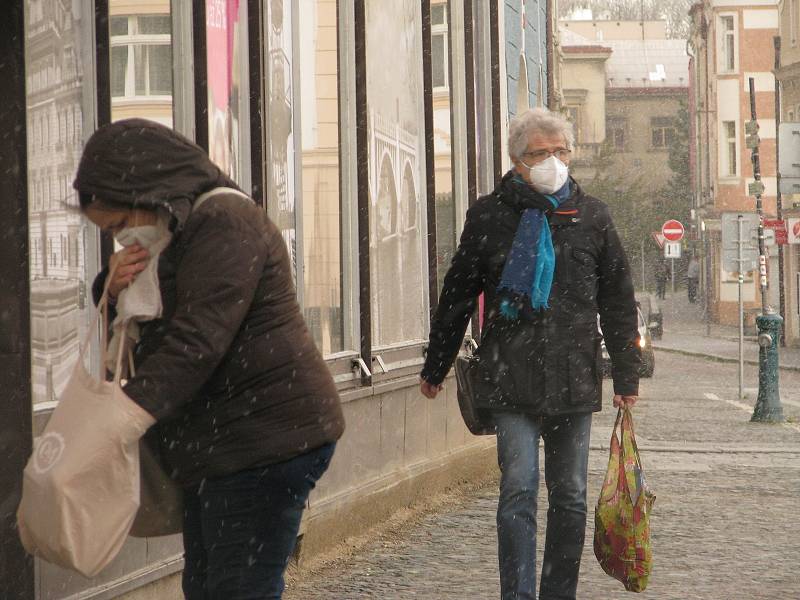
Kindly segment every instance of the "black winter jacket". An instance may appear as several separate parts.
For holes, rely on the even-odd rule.
[[[124,391],[158,420],[156,428],[163,456],[178,481],[185,485],[292,458],[340,438],[345,425],[335,384],[308,330],[296,300],[286,245],[279,230],[255,203],[231,193],[214,196],[193,212],[192,206],[197,196],[218,186],[236,187],[208,158],[203,150],[167,128],[148,121],[131,119],[100,128],[87,143],[74,185],[78,191],[125,207],[162,207],[172,214],[173,241],[160,257],[158,269],[164,317],[141,325],[141,339],[135,351],[136,375],[128,381]],[[96,280],[95,289],[101,289],[105,272]]]
[[[523,211],[531,205],[529,200],[515,192],[509,172],[492,194],[480,198],[468,211],[460,242],[445,280],[432,325],[425,364],[421,376],[434,385],[443,381],[459,350],[468,323],[481,293],[485,294],[485,322],[478,354],[485,387],[478,395],[488,409],[522,411],[539,416],[595,411],[601,408],[600,336],[597,324],[598,313],[612,365],[615,394],[638,395],[638,376],[641,358],[634,290],[626,257],[605,203],[585,194],[573,180],[573,195],[548,217],[556,256],[556,265],[548,309],[536,312],[529,306],[521,312],[519,321],[509,321],[498,312],[497,288]]]

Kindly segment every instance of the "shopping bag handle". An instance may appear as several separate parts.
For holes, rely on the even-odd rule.
[[[623,442],[622,437],[623,433],[622,429],[627,426],[630,436],[633,448],[635,452],[636,463],[640,468],[644,468],[641,461],[641,455],[639,451],[634,430],[632,414],[628,407],[623,408],[619,407],[612,436],[617,438],[621,449],[623,446]],[[616,434],[619,427],[620,429],[620,434]]]
[[[91,340],[95,334],[100,320],[104,323],[100,341],[101,347],[101,365],[105,365],[107,356],[108,344],[108,296],[110,283],[117,268],[117,264],[114,264],[110,269],[104,284],[103,292],[97,305],[96,313],[86,334],[83,341],[79,347],[79,361],[83,361],[85,357],[85,353]],[[117,355],[114,379],[113,382],[119,384],[121,377],[121,367],[125,346],[124,340],[119,346]]]

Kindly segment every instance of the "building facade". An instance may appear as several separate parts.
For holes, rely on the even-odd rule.
[[[780,90],[780,108],[779,123],[800,123],[800,2],[796,0],[781,0],[779,4],[780,18],[780,57],[776,64],[775,74]],[[783,247],[784,271],[784,312],[787,343],[800,344],[800,193],[792,193],[796,188],[792,186],[786,188],[782,195],[782,217],[786,220],[790,243]],[[790,152],[792,148],[784,148],[778,152]]]
[[[776,116],[775,104],[774,39],[779,33],[779,8],[777,0],[704,0],[691,8],[692,98],[696,151],[694,155],[694,199],[698,230],[702,233],[706,256],[703,275],[711,318],[723,323],[734,324],[738,322],[738,273],[726,270],[722,260],[721,217],[726,212],[755,212],[755,197],[750,195],[748,187],[754,180],[750,149],[746,145],[745,124],[751,120],[750,79],[754,84],[754,102],[759,125],[761,178],[766,188],[762,197],[765,218],[775,219],[777,210]],[[776,245],[768,248],[768,303],[777,310],[779,303],[779,271]],[[757,312],[761,302],[757,279],[752,271],[745,275],[744,296],[749,319]],[[796,337],[791,331],[787,331],[787,339]]]
[[[292,258],[298,298],[312,333],[340,389],[349,426],[330,469],[312,496],[301,530],[301,551],[310,553],[387,518],[396,509],[472,475],[497,468],[492,442],[471,436],[463,425],[451,379],[436,402],[420,397],[418,384],[431,313],[470,202],[492,189],[504,166],[504,131],[510,117],[525,106],[546,103],[554,3],[541,0],[483,2],[477,0],[205,0],[201,2],[110,0],[23,0],[0,23],[0,65],[3,137],[0,152],[8,169],[0,170],[0,188],[7,203],[2,230],[7,251],[0,255],[1,310],[0,353],[7,368],[0,375],[0,446],[7,458],[0,470],[0,538],[2,595],[20,599],[105,598],[148,593],[155,598],[177,595],[183,554],[179,537],[128,541],[117,559],[95,579],[87,580],[23,554],[13,523],[25,461],[58,401],[94,313],[89,293],[94,277],[115,247],[80,215],[71,185],[83,145],[97,126],[122,118],[143,117],[174,127],[207,149],[212,159],[261,205],[280,228]],[[99,372],[98,340],[89,340],[89,364]]]
[[[666,39],[666,24],[661,21],[640,22],[593,20],[559,21],[558,69],[560,107],[573,123],[577,142],[571,165],[572,172],[587,188],[619,206],[634,202],[629,209],[637,211],[636,223],[662,218],[658,225],[650,224],[656,230],[667,219],[684,217],[672,211],[682,211],[683,200],[670,188],[675,174],[669,166],[674,142],[679,139],[684,121],[681,117],[689,102],[689,63],[685,40]],[[635,267],[637,287],[643,291],[655,285],[652,266],[660,259],[660,251],[649,227],[626,226],[622,220],[627,254]]]

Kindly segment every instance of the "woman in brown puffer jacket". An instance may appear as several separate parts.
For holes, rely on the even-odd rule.
[[[185,490],[183,591],[188,599],[223,598],[227,600],[281,598],[283,574],[294,544],[307,495],[328,466],[345,424],[332,377],[306,326],[295,296],[287,250],[281,234],[265,213],[210,161],[203,149],[168,128],[147,120],[129,119],[101,127],[87,142],[74,184],[86,217],[127,246],[111,258],[118,265],[108,289],[115,298],[150,267],[160,306],[159,314],[140,322],[134,354],[135,374],[125,385],[125,392],[157,420],[155,431],[164,464]],[[108,272],[106,268],[95,281],[95,290],[102,289]],[[161,247],[152,243],[159,224],[163,235]],[[150,258],[148,247],[159,248],[157,255]]]

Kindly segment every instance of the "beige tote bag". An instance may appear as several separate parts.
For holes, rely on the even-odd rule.
[[[139,506],[140,490],[139,440],[155,420],[125,394],[120,385],[121,362],[125,344],[120,344],[113,382],[98,379],[88,373],[84,365],[84,353],[100,319],[96,317],[80,350],[80,358],[43,433],[35,442],[34,451],[24,471],[22,499],[17,514],[20,539],[28,552],[60,566],[77,571],[87,577],[95,576],[114,559],[126,539]],[[101,345],[104,354],[107,347],[107,287],[97,308],[104,321]]]

